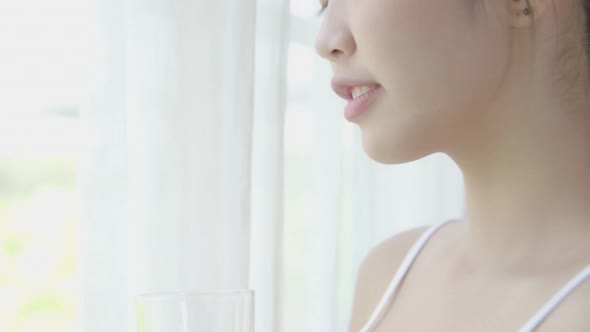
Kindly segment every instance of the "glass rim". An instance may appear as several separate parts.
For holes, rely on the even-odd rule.
[[[256,290],[252,289],[221,289],[217,290],[188,291],[166,291],[154,292],[140,293],[135,295],[136,299],[144,299],[159,300],[179,298],[194,298],[212,296],[220,296],[218,295],[227,296],[243,296],[245,295],[254,296]]]

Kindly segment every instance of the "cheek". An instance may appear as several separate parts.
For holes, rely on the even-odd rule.
[[[453,45],[456,33],[449,24],[447,1],[403,0],[396,1],[384,0],[368,0],[361,3],[351,23],[351,27],[357,45],[358,61],[360,65],[365,66],[386,89],[403,99],[408,98],[414,99],[418,95],[423,98],[428,95],[427,89],[436,87],[439,79],[448,79],[455,66],[451,64],[457,48],[462,45]]]
[[[387,56],[396,56],[395,62],[398,63],[415,55],[423,53],[423,49],[435,42],[440,29],[441,17],[435,14],[437,10],[434,6],[446,8],[439,3],[448,1],[441,0],[437,1],[415,0],[376,0],[356,1],[352,0],[350,26],[357,45],[357,51],[360,57],[369,59]],[[424,3],[432,3],[429,7]]]
[[[497,82],[489,80],[503,71],[506,55],[497,39],[498,29],[485,24],[486,18],[481,16],[475,17],[473,10],[464,0],[374,0],[356,1],[352,0],[352,4],[350,25],[357,45],[357,54],[359,65],[366,67],[367,71],[391,93],[398,96],[400,104],[410,98],[412,104],[421,103],[425,108],[430,104],[441,106],[453,101],[459,101],[469,95],[475,96],[483,90],[487,90]]]
[[[443,138],[452,135],[447,128],[456,128],[464,119],[465,112],[476,112],[495,90],[500,81],[503,70],[501,48],[490,40],[491,33],[485,29],[474,26],[473,18],[468,16],[464,9],[465,3],[459,0],[432,1],[420,0],[368,0],[363,2],[351,24],[357,46],[358,60],[387,91],[387,96],[376,111],[375,116],[370,118],[362,125],[365,149],[375,159],[387,152],[400,153],[397,157],[391,156],[386,159],[400,161],[419,157],[437,144],[443,144]]]

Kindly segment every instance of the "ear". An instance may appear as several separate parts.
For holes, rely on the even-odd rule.
[[[510,2],[509,7],[510,22],[512,27],[517,28],[523,28],[532,25],[533,21],[538,21],[542,14],[543,15],[551,0],[504,0]]]

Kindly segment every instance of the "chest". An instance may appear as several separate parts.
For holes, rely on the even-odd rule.
[[[451,332],[476,331],[480,332],[495,331],[519,331],[571,277],[566,273],[549,278],[540,278],[536,279],[524,278],[520,279],[512,278],[503,279],[482,277],[450,277],[446,273],[422,270],[418,267],[408,274],[398,289],[388,310],[375,332],[396,331],[426,331]],[[560,303],[544,320],[534,332],[557,331],[590,331],[590,283],[584,283]]]

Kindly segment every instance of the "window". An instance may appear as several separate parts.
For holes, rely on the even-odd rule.
[[[75,327],[77,299],[76,252],[76,171],[80,100],[84,92],[88,66],[89,45],[88,2],[76,0],[29,1],[0,2],[0,38],[2,42],[0,54],[0,92],[0,190],[0,331],[22,332],[35,331],[73,331]]]

